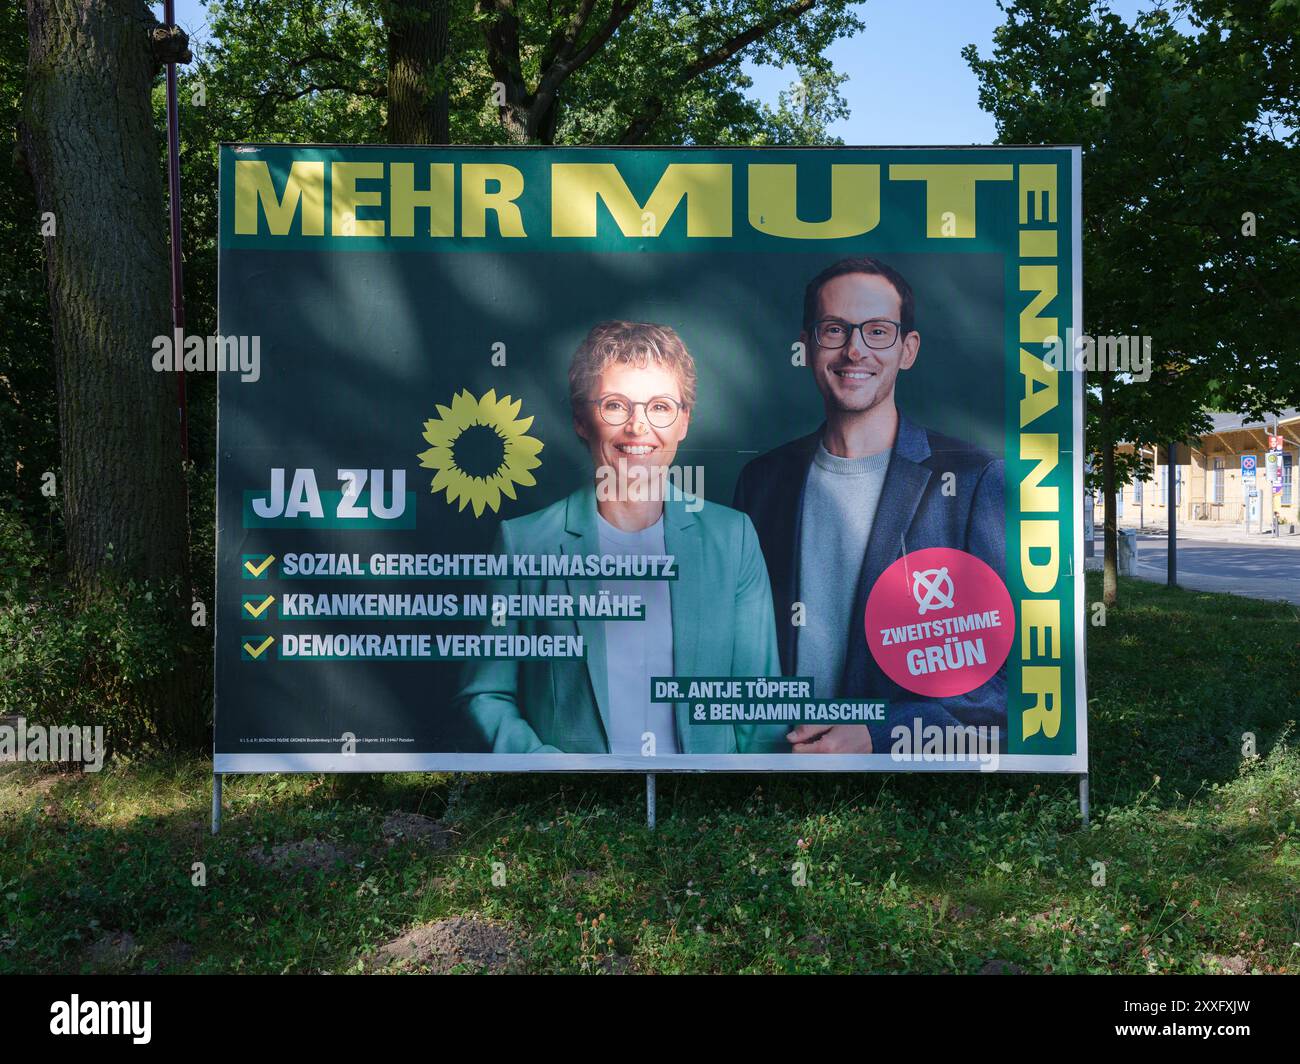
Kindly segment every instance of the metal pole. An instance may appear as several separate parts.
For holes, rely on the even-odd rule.
[[[1085,829],[1090,825],[1089,780],[1089,774],[1085,773],[1079,776],[1079,800],[1081,812],[1082,825]]]
[[[1268,486],[1269,465],[1268,450],[1264,450],[1264,479],[1260,480],[1260,463],[1255,462],[1255,476],[1256,484],[1260,484],[1258,499],[1258,509],[1260,509],[1260,536],[1264,535],[1264,493]]]
[[[1139,479],[1135,482],[1139,485],[1142,492],[1139,507],[1139,526],[1140,530],[1144,530],[1145,524],[1145,501],[1148,493],[1144,486],[1139,474]],[[1154,455],[1153,457],[1153,466],[1154,464]]]
[[[1272,518],[1272,536],[1277,537],[1280,531],[1279,529],[1280,517],[1278,513],[1279,496],[1275,495],[1273,489],[1271,481],[1269,487],[1270,511]],[[1280,426],[1275,422],[1272,431],[1268,435],[1280,435]],[[1277,463],[1276,468],[1281,467],[1283,452],[1276,455]]]
[[[176,63],[166,63],[166,77],[170,232],[171,254],[171,304],[174,341],[183,339],[184,326],[180,183],[178,94]],[[188,437],[186,379],[179,350],[176,354],[178,398],[182,459],[188,462]],[[174,0],[164,0],[164,21],[169,27],[175,25]]]
[[[654,831],[656,826],[656,778],[654,774],[646,774],[646,792],[647,826],[650,831]]]
[[[1167,445],[1168,491],[1167,506],[1168,514],[1167,587],[1177,587],[1176,519],[1177,499],[1177,444],[1171,443]]]
[[[221,822],[222,800],[222,788],[223,778],[222,774],[214,773],[213,778],[213,789],[211,819],[211,832],[214,836],[219,833]]]
[[[1249,490],[1244,468],[1242,468],[1241,475],[1241,481],[1243,524],[1245,533],[1249,534],[1250,530],[1249,513]]]

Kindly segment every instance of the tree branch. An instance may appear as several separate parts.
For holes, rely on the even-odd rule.
[[[569,73],[585,64],[598,49],[604,45],[609,38],[627,18],[638,5],[640,0],[625,0],[621,4],[616,1],[609,17],[604,25],[583,47],[576,55],[572,55],[567,63]]]
[[[530,106],[529,129],[540,128],[542,118],[552,109],[557,91],[567,77],[587,62],[608,40],[639,4],[640,0],[615,0],[609,16],[597,32],[575,53],[577,38],[590,15],[595,0],[583,0],[583,6],[571,22],[555,58],[549,65],[542,65],[543,72]]]
[[[387,98],[387,87],[383,85],[373,86],[358,86],[353,84],[331,83],[313,83],[297,91],[277,90],[265,92],[259,98],[253,112],[256,121],[259,125],[264,119],[268,109],[275,102],[290,103],[303,98],[314,92],[336,91],[354,95],[382,99]]]
[[[815,0],[795,0],[797,1],[775,12],[768,18],[737,34],[698,58],[684,70],[674,83],[673,92],[679,91],[692,80],[726,63],[750,45],[760,40],[784,24],[794,21],[817,5]],[[666,107],[666,100],[655,95],[646,101],[618,138],[620,144],[639,143]]]
[[[580,9],[574,14],[565,28],[559,28],[553,33],[541,58],[539,69],[546,72],[558,58],[564,56],[571,50],[573,43],[585,28],[594,7],[595,0],[583,0]]]
[[[489,68],[495,79],[506,86],[508,102],[512,99],[521,100],[524,95],[518,21],[512,0],[478,0],[480,12],[491,18],[485,30],[486,48]]]

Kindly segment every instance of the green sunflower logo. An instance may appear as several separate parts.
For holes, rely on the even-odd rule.
[[[459,502],[459,511],[470,505],[478,518],[486,507],[497,513],[503,495],[516,499],[515,485],[533,487],[537,481],[529,471],[541,465],[538,455],[544,444],[526,433],[535,418],[517,419],[523,400],[513,400],[508,395],[498,399],[493,388],[478,399],[465,389],[453,398],[450,408],[437,404],[438,418],[425,420],[423,438],[432,446],[418,455],[422,467],[437,471],[431,483],[431,492],[445,491],[448,504]]]

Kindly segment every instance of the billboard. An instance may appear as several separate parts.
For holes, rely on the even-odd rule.
[[[185,340],[185,360],[219,371],[215,771],[876,770],[1086,771],[1082,557],[1082,409],[1079,149],[1073,148],[429,148],[227,144],[220,155],[219,337]]]

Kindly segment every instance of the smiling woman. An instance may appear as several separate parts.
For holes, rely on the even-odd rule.
[[[603,572],[625,572],[660,558],[676,562],[675,579],[532,575],[499,582],[491,591],[498,596],[573,594],[637,600],[640,611],[606,619],[601,616],[512,618],[492,632],[582,636],[585,657],[539,661],[482,660],[467,663],[457,702],[472,721],[487,748],[498,753],[609,753],[633,756],[788,751],[783,727],[724,723],[695,727],[686,704],[652,700],[652,677],[697,675],[778,676],[772,597],[756,534],[745,515],[662,486],[688,428],[696,396],[696,364],[675,330],[663,324],[611,320],[595,324],[571,360],[569,386],[574,429],[589,451],[594,477],[570,496],[535,514],[503,522],[493,551],[502,555],[562,553],[556,558],[592,554],[620,563]]]
[[[631,491],[631,485],[663,484],[689,428],[692,408],[695,401],[697,376],[694,361],[674,329],[663,325],[610,320],[594,326],[575,355],[569,373],[570,400],[575,430],[590,451],[598,486],[604,488],[611,482],[627,485],[628,491],[599,491],[597,509],[601,519],[620,529],[634,533],[653,525],[663,514],[663,497],[648,497],[644,491]]]

